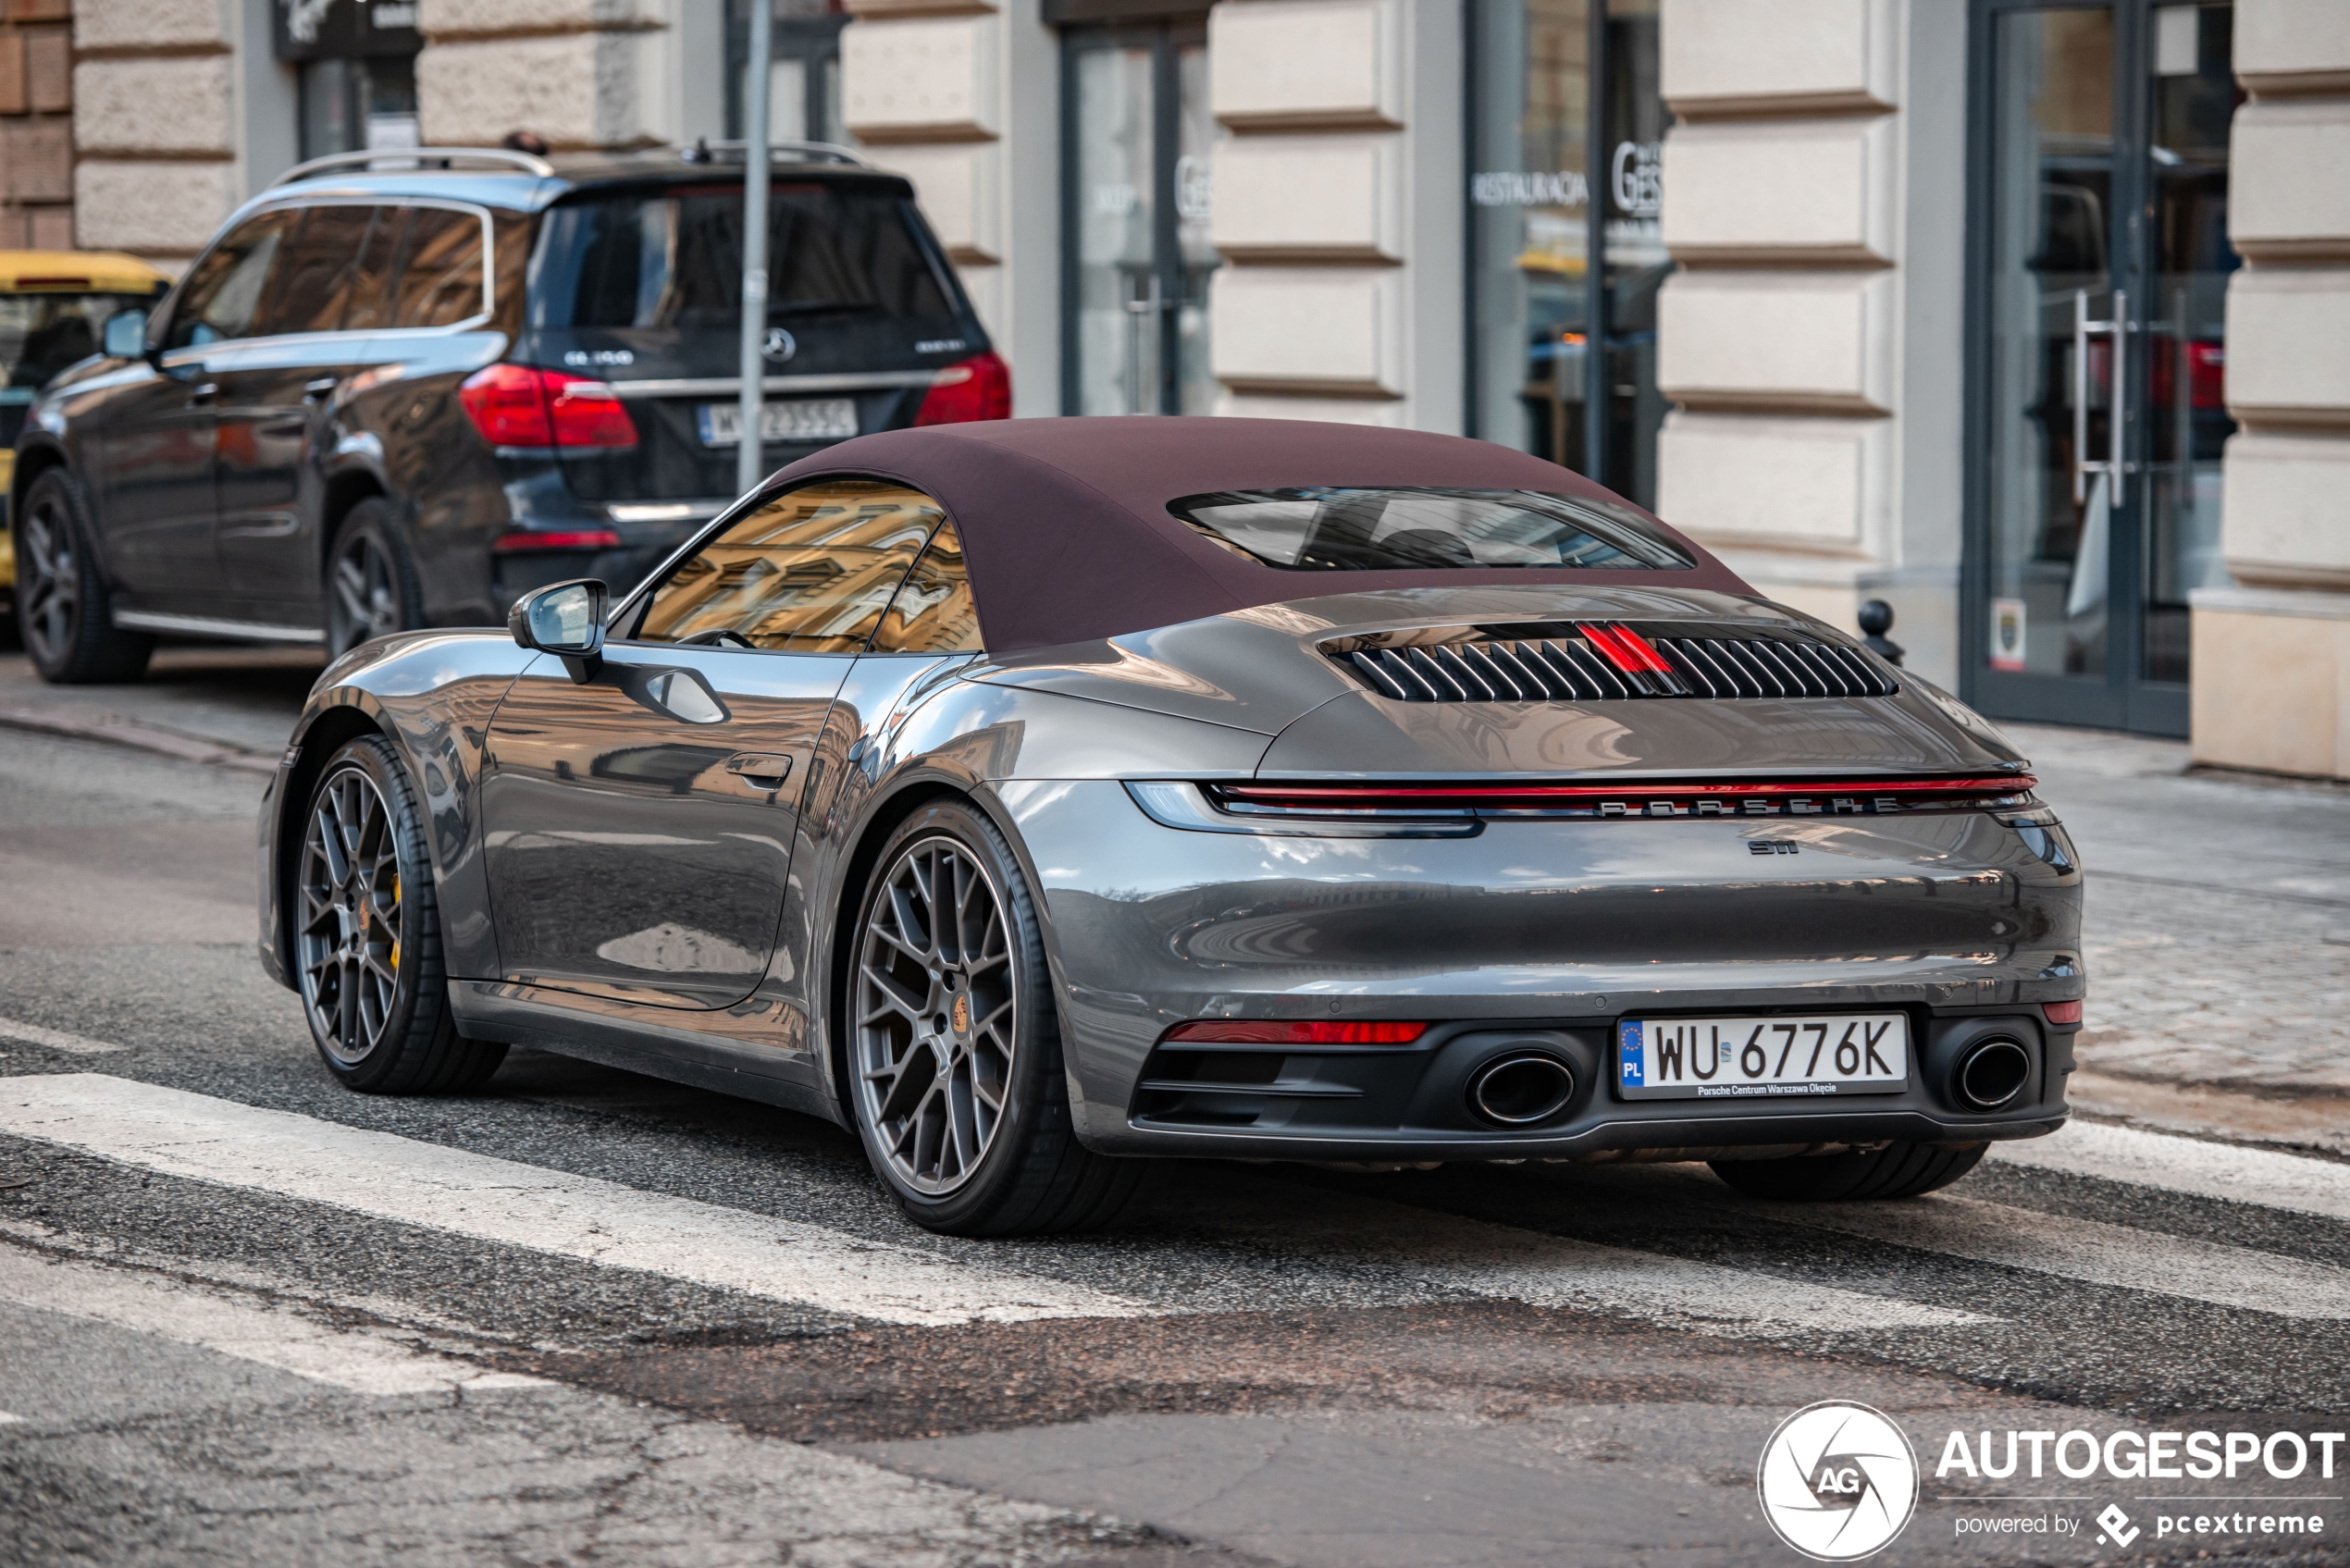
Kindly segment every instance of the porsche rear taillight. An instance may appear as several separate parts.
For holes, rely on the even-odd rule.
[[[915,426],[1004,419],[1011,417],[1010,375],[1007,364],[992,350],[939,371],[914,420]]]
[[[608,382],[531,366],[500,363],[475,374],[460,385],[460,401],[485,439],[499,447],[625,450],[637,445],[636,425],[615,389]]]

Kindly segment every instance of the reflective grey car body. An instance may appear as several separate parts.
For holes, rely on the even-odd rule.
[[[1362,1161],[1756,1155],[1877,1142],[1965,1142],[2042,1134],[2061,1124],[2072,1036],[2042,1010],[2083,996],[2079,870],[2053,814],[2021,783],[1994,809],[1894,809],[1825,798],[1801,815],[1651,814],[1645,787],[1662,780],[2022,774],[2025,760],[1993,728],[1917,678],[1873,663],[1891,695],[1628,700],[1394,701],[1326,651],[1330,639],[1571,621],[1696,623],[1867,654],[1833,627],[1743,592],[1668,586],[1490,582],[1350,591],[1339,574],[1297,577],[1297,596],[1136,631],[1000,654],[796,654],[614,642],[593,687],[499,633],[441,630],[369,644],[326,671],[305,710],[262,814],[263,958],[291,985],[283,887],[311,775],[334,745],[370,728],[391,739],[426,799],[453,1006],[468,1036],[541,1046],[849,1122],[843,1044],[849,926],[881,839],[918,802],[949,793],[969,800],[1008,836],[1039,903],[1078,1138],[1097,1153]],[[1612,1031],[1626,1016],[1902,1011],[1919,1061],[1902,1092],[1831,1099],[1642,1100],[1617,1093]],[[1525,781],[1620,786],[1611,814],[1246,815],[1218,809],[1198,787],[1330,781]],[[1215,1064],[1169,1048],[1174,1025],[1220,1019],[1430,1021],[1409,1043],[1217,1048]],[[1532,1049],[1575,1069],[1569,1103],[1529,1128],[1492,1126],[1464,1101],[1479,1067]],[[1959,1054],[1994,1034],[2023,1045],[2029,1080],[1996,1112],[1969,1109],[1948,1080]],[[534,924],[614,955],[608,970],[537,969]],[[792,756],[788,788],[749,791],[712,764],[742,750]],[[716,698],[728,718],[698,724],[647,696],[666,673]],[[503,870],[561,840],[535,883]]]

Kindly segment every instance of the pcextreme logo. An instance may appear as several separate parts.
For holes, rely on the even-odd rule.
[[[1891,1419],[1871,1406],[1828,1400],[1804,1408],[1782,1422],[1765,1444],[1757,1472],[1758,1494],[1765,1518],[1785,1543],[1802,1555],[1823,1562],[1849,1562],[1870,1556],[1893,1542],[1909,1521],[1919,1499],[1920,1466],[1907,1436]]]

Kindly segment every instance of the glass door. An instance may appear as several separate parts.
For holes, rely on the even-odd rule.
[[[2225,238],[2228,130],[2235,104],[2228,5],[2118,3],[2057,6],[1976,0],[1970,382],[1968,696],[1992,715],[2184,735],[2187,723],[2188,592],[2226,582],[2220,556],[2220,449],[2233,427],[2224,409],[2223,303],[2227,275],[2238,263]]]
[[[1064,230],[1075,239],[1065,250],[1064,412],[1082,414],[1208,414],[1217,393],[1208,353],[1207,285],[1219,258],[1212,243],[1212,153],[1218,130],[1209,109],[1204,31],[1194,23],[1070,31],[1064,43]]]

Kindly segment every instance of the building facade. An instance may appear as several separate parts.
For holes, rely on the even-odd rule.
[[[910,178],[1013,370],[1020,414],[1200,413],[1345,420],[1467,433],[1553,456],[1643,501],[1719,550],[1762,590],[1849,627],[1863,599],[1890,600],[1911,666],[1998,715],[2184,735],[2215,764],[2350,776],[2350,5],[2312,0],[769,0],[778,11],[770,80],[777,138],[850,142]],[[740,126],[749,0],[73,0],[68,81],[29,63],[66,35],[65,0],[11,0],[0,34],[0,140],[9,168],[0,226],[71,223],[81,242],[184,262],[229,207],[301,156],[347,147],[489,143],[526,128],[559,149],[680,143]]]

